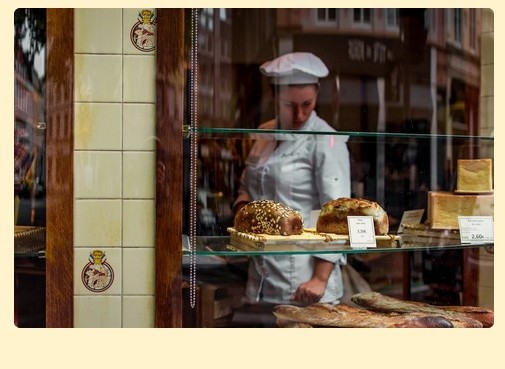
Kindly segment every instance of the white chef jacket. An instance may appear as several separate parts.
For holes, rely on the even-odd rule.
[[[347,144],[348,136],[306,134],[258,134],[246,162],[246,167],[242,175],[237,202],[267,199],[283,203],[300,212],[304,220],[308,220],[310,211],[320,209],[325,202],[341,197],[350,197],[350,165]],[[275,255],[253,257],[249,267],[249,274],[246,292],[246,296],[249,302],[265,301],[273,303],[288,303],[300,284],[309,280],[313,274],[314,255]],[[325,292],[320,302],[337,303],[343,292],[341,272],[337,265],[333,271],[328,281]],[[301,130],[310,132],[319,131],[336,131],[313,112]],[[342,254],[317,255],[317,257],[338,264],[345,264],[345,258]],[[272,120],[261,125],[259,129],[276,129],[276,121]]]

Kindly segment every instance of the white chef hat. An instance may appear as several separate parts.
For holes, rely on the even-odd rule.
[[[319,79],[328,75],[328,70],[327,68],[320,58],[311,53],[305,52],[293,52],[264,63],[259,67],[262,74],[271,78],[271,83],[277,85],[302,84],[309,84],[318,83]]]

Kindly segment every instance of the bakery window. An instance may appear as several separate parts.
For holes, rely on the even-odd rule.
[[[46,191],[47,180],[46,173],[46,122],[45,89],[46,71],[45,63],[46,47],[46,9],[30,9],[20,8],[15,10],[14,19],[15,40],[14,47],[15,94],[14,105],[14,265],[14,298],[15,302],[14,313],[14,324],[20,327],[45,327],[45,299]]]
[[[186,326],[317,326],[325,324],[293,318],[306,310],[280,309],[273,315],[273,306],[302,305],[297,288],[304,280],[272,281],[271,264],[327,259],[339,266],[344,289],[336,293],[340,303],[353,305],[359,293],[370,292],[404,301],[408,306],[413,300],[436,309],[442,305],[493,309],[493,297],[488,293],[489,275],[493,274],[492,259],[493,241],[462,244],[458,217],[494,217],[493,171],[494,140],[479,92],[490,82],[470,44],[456,50],[450,40],[426,31],[431,27],[451,33],[452,25],[443,22],[447,9],[385,9],[337,9],[338,21],[330,28],[313,19],[314,9],[228,9],[226,31],[196,25],[219,24],[219,11],[187,9],[185,13],[187,59],[185,120],[190,123],[185,141],[183,239],[183,313]],[[374,247],[354,248],[349,228],[341,232],[317,228],[321,210],[337,213],[336,198],[354,199],[343,206],[343,218],[331,217],[329,223],[348,225],[349,216],[371,216],[376,222],[379,213],[386,219],[371,229]],[[307,53],[316,56],[328,70],[316,75],[315,89],[302,89],[313,82],[283,82],[284,63],[303,64]],[[282,232],[294,225],[278,206],[274,212],[241,207],[259,200],[287,205],[303,216],[303,229],[286,236]],[[196,41],[195,34],[211,40],[213,34],[219,34],[219,42],[230,45],[231,55],[226,59]],[[482,15],[486,10],[474,9],[476,25],[460,27],[459,34],[489,29]],[[400,28],[398,34],[384,28],[386,14]],[[236,220],[239,207],[250,216],[248,226]],[[300,121],[301,130],[296,121],[310,105],[311,117]],[[416,210],[417,219],[402,223],[402,218]],[[368,27],[347,28],[356,21]],[[317,11],[329,20],[328,8]],[[298,266],[289,273],[298,274],[305,266]],[[440,321],[432,324],[474,324]],[[252,286],[251,273],[260,286]],[[428,18],[438,24],[427,24]],[[336,182],[341,189],[333,191]]]

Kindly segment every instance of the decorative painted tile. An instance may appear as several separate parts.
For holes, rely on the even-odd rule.
[[[123,102],[144,103],[155,103],[156,98],[155,94],[156,70],[156,60],[155,56],[147,55],[127,55],[123,57],[124,72],[123,85]]]
[[[74,243],[75,247],[88,247],[92,245],[98,245],[110,247],[121,246],[122,208],[122,201],[119,199],[115,200],[76,200],[74,204]]]
[[[155,241],[155,204],[154,200],[123,200],[123,247],[154,247]]]
[[[153,199],[155,196],[155,161],[156,157],[154,152],[123,152],[123,198],[145,198]]]
[[[123,9],[123,54],[155,54],[156,38],[156,14],[155,9],[149,8],[141,8],[137,9]]]
[[[125,248],[123,251],[123,294],[128,295],[145,295],[154,294],[155,266],[155,252],[154,248]]]
[[[122,102],[122,55],[86,55],[76,54],[74,63],[75,67],[75,79],[74,94],[76,102]]]
[[[120,328],[122,324],[121,296],[74,296],[74,328]]]
[[[121,294],[122,278],[122,265],[121,254],[122,250],[117,248],[105,248],[97,246],[93,248],[74,248],[74,295],[117,295]]]
[[[121,167],[121,152],[83,151],[74,152],[74,189],[76,198],[120,198],[122,186],[121,177],[122,170]]]
[[[156,147],[156,108],[155,104],[123,104],[123,150],[149,150],[154,151]]]
[[[154,296],[123,296],[123,305],[122,309],[123,315],[123,328],[154,328],[154,320],[155,300]]]
[[[77,8],[75,11],[75,38],[74,47],[76,53],[93,53],[118,54],[122,53],[122,9],[93,9]]]

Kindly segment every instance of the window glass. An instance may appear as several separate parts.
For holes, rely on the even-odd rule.
[[[45,256],[46,194],[46,143],[45,139],[46,121],[45,103],[46,57],[46,9],[31,9],[17,8],[14,14],[14,120],[14,200],[15,244],[14,262],[15,266],[14,285],[14,323],[19,327],[45,327]]]

